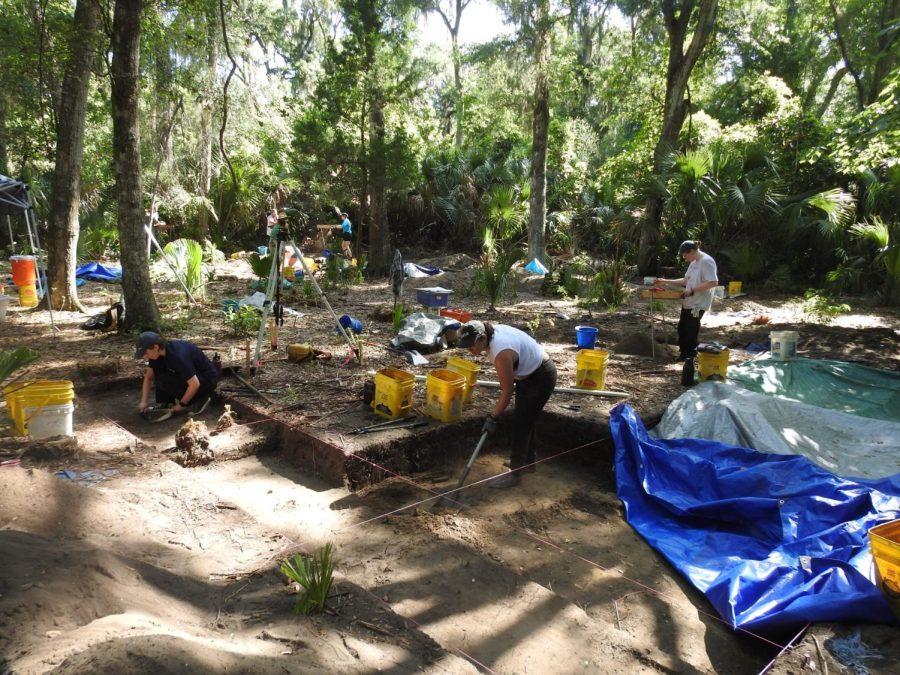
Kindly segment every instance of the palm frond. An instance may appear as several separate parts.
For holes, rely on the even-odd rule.
[[[876,217],[869,222],[863,222],[857,223],[850,227],[849,231],[853,236],[871,243],[880,251],[886,250],[890,244],[890,232],[888,227],[881,219]]]

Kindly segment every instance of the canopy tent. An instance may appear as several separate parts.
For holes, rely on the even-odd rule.
[[[55,330],[55,324],[49,294],[49,287],[45,288],[41,274],[42,252],[36,220],[33,209],[29,186],[23,182],[0,174],[0,215],[6,215],[11,246],[15,247],[15,240],[13,234],[10,216],[22,214],[24,218],[31,250],[35,257],[36,275],[38,289],[41,294],[47,296],[50,322]]]
[[[31,207],[31,203],[28,186],[24,182],[0,175],[0,215],[18,215]]]

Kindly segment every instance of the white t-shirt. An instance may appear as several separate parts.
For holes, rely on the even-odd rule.
[[[691,262],[685,274],[686,284],[685,288],[688,292],[698,285],[711,281],[717,281],[717,265],[712,257],[700,251],[699,256],[695,261]],[[707,311],[711,309],[714,291],[714,287],[694,294],[683,299],[682,306],[687,309],[698,309]]]
[[[530,336],[521,330],[506,325],[494,324],[494,334],[491,340],[488,351],[491,362],[495,361],[499,353],[508,349],[513,351],[518,356],[518,365],[513,372],[515,379],[522,379],[529,376],[540,367],[544,357],[543,347]]]

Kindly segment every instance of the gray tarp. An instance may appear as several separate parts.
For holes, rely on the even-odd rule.
[[[900,423],[871,419],[781,398],[755,393],[727,383],[707,382],[694,387],[672,402],[655,431],[661,439],[700,438],[772,453],[802,455],[829,471],[843,477],[884,478],[900,473]]]

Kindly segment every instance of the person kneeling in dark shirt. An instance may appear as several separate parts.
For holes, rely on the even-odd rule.
[[[158,422],[169,418],[174,414],[186,411],[191,415],[198,415],[205,410],[214,394],[218,376],[215,368],[204,352],[191,342],[180,340],[166,340],[155,332],[143,332],[137,339],[135,357],[147,360],[148,364],[143,381],[139,412],[147,418]],[[156,406],[151,407],[149,400],[151,388],[155,388]]]

